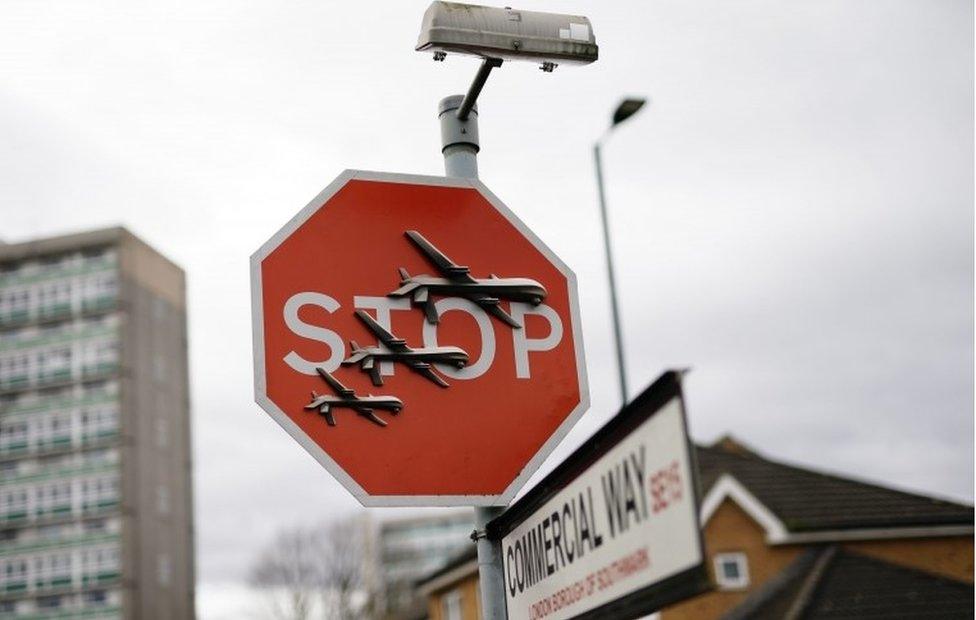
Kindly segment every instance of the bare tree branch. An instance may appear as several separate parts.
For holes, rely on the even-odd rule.
[[[272,544],[265,548],[251,569],[249,581],[252,586],[269,592],[276,616],[288,620],[308,620],[314,596],[319,589],[317,570],[318,559],[312,543],[315,536],[313,531],[304,527],[293,527],[279,532]],[[279,597],[284,597],[284,603],[280,602]]]
[[[263,550],[251,569],[249,581],[253,587],[267,591],[276,615],[284,620],[309,620],[314,610],[321,605],[324,617],[344,620],[370,617],[373,613],[372,599],[375,593],[366,591],[368,587],[366,577],[370,538],[367,522],[355,516],[340,520],[327,522],[317,527],[298,526],[282,530],[270,545]],[[366,605],[356,604],[356,598],[365,599]]]

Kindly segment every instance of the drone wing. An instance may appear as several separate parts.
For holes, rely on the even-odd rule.
[[[449,385],[444,379],[434,372],[430,364],[426,362],[416,361],[409,361],[406,362],[410,369],[431,381],[441,387],[447,388]]]
[[[355,398],[354,390],[347,388],[332,375],[323,368],[321,367],[316,367],[317,372],[336,393],[344,397],[350,397]]]
[[[441,252],[431,243],[418,232],[414,230],[408,230],[405,234],[437,268],[446,278],[458,282],[473,283],[476,281],[470,276],[468,267],[459,265],[455,263],[449,258]]]
[[[373,409],[365,407],[356,407],[354,408],[359,415],[382,427],[388,426],[386,422],[374,414]]]
[[[317,409],[322,406],[326,406],[325,403],[327,403],[327,397],[318,395],[315,391],[312,391],[311,394],[312,399],[310,403],[304,407],[309,410]]]
[[[325,416],[327,423],[331,426],[336,426],[334,416],[331,410],[331,404],[325,396],[319,396],[313,390],[312,395],[312,402],[304,407],[307,410],[317,410]]]
[[[355,314],[380,341],[392,351],[397,352],[407,352],[411,350],[405,343],[405,340],[397,338],[396,336],[382,326],[368,313],[361,309],[356,309]]]
[[[333,413],[328,405],[326,405],[321,408],[321,412],[325,417],[328,425],[333,427],[337,425]]]
[[[383,386],[383,381],[382,377],[380,373],[380,369],[379,365],[373,364],[367,369],[364,363],[363,369],[367,371],[371,378],[373,385],[378,386]]]
[[[341,362],[344,365],[351,365],[366,360],[371,359],[368,352],[364,350],[360,350],[355,352],[346,359]]]
[[[473,302],[477,304],[488,313],[494,316],[511,327],[517,329],[521,329],[522,325],[517,322],[513,317],[500,307],[500,301],[497,297],[483,296],[472,296],[468,298]]]

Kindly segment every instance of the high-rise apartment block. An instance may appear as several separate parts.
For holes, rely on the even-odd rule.
[[[184,272],[124,229],[115,228],[0,246],[0,617],[43,619],[181,619],[194,617],[193,529]]]
[[[391,519],[380,523],[378,530],[377,560],[387,614],[386,618],[414,618],[423,617],[426,603],[415,588],[417,581],[448,562],[472,544],[471,535],[475,527],[473,510],[460,510],[437,514]]]

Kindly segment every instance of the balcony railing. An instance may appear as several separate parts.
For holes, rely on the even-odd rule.
[[[68,437],[63,435],[45,436],[28,440],[11,441],[0,446],[0,459],[5,460],[10,458],[28,455],[35,456],[47,456],[71,451],[80,447],[90,448],[97,446],[107,446],[113,443],[118,434],[118,426],[94,431],[85,431],[77,437]]]
[[[120,535],[116,533],[104,533],[100,534],[86,534],[54,539],[35,539],[19,543],[0,545],[0,557],[15,557],[30,554],[43,552],[54,549],[58,550],[116,543],[120,540]]]
[[[114,325],[83,326],[79,329],[64,328],[52,332],[30,333],[6,339],[1,343],[5,350],[18,350],[69,343],[77,341],[107,336],[114,336],[118,334],[118,328]]]
[[[82,503],[82,512],[86,513],[97,512],[102,512],[115,507],[120,503],[118,497],[108,497]]]
[[[83,366],[81,374],[83,379],[86,380],[97,378],[113,374],[115,373],[118,367],[118,361],[105,361]]]
[[[119,579],[121,573],[117,570],[108,570],[103,572],[99,572],[92,574],[87,574],[83,575],[81,580],[83,586],[94,584],[102,584]]]
[[[9,390],[20,389],[28,386],[30,382],[28,375],[24,374],[25,375],[15,375],[6,377],[0,381],[0,390]]]
[[[69,384],[78,379],[86,381],[96,379],[107,378],[115,374],[118,370],[119,365],[117,361],[104,361],[83,366],[79,376],[73,375],[72,370],[66,369],[38,374],[33,380],[27,375],[9,376],[0,381],[0,392],[16,392],[31,388],[46,388]]]
[[[15,326],[27,322],[29,318],[29,312],[26,310],[19,310],[6,313],[0,314],[0,327],[6,327]]]
[[[77,275],[90,274],[113,269],[117,263],[116,257],[103,257],[87,260],[81,263],[70,263],[42,268],[31,268],[0,274],[0,285],[6,285],[25,284],[47,280],[64,278]]]
[[[68,504],[62,504],[51,506],[36,508],[34,514],[35,518],[41,519],[52,516],[58,516],[72,514],[72,507],[69,502]]]
[[[74,315],[74,310],[71,304],[66,302],[39,307],[32,311],[25,309],[0,313],[0,329],[7,329],[31,323],[47,323],[64,320]],[[115,294],[86,298],[81,301],[81,314],[85,315],[102,313],[114,310],[117,306],[119,297]]]
[[[2,590],[6,593],[12,593],[25,591],[27,588],[27,582],[25,578],[24,581],[9,581],[3,584]]]
[[[70,316],[72,312],[71,304],[68,302],[65,302],[41,307],[37,309],[36,316],[39,321],[47,322],[61,319]]]
[[[38,386],[45,386],[70,380],[72,373],[70,367],[62,369],[40,373],[37,378],[35,384]]]
[[[29,447],[28,440],[24,439],[20,440],[9,441],[1,445],[0,446],[0,453],[7,454],[25,452]]]
[[[69,573],[64,575],[58,575],[42,578],[35,579],[34,584],[34,590],[54,589],[61,588],[72,584],[72,577]]]
[[[86,462],[44,467],[24,473],[8,473],[0,474],[0,485],[10,485],[49,480],[112,472],[117,470],[118,462],[114,460]]]
[[[120,505],[120,500],[116,498],[112,499],[107,498],[99,501],[84,503],[79,510],[46,509],[42,511],[29,511],[25,509],[0,514],[0,524],[5,526],[42,525],[70,522],[82,516],[87,517],[113,513]],[[0,544],[0,555],[7,551],[4,544]]]
[[[11,415],[43,412],[53,410],[60,410],[73,407],[111,403],[117,399],[117,395],[109,392],[98,392],[85,395],[79,398],[72,396],[62,396],[42,398],[23,403],[16,403],[0,405],[0,415]]]
[[[107,310],[114,308],[116,304],[117,298],[115,295],[104,295],[97,297],[84,299],[82,302],[82,310],[86,313],[90,313]]]
[[[4,513],[0,513],[0,522],[9,523],[23,521],[28,518],[28,513],[26,509],[19,509]]]

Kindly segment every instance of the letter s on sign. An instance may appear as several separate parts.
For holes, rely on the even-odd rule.
[[[322,308],[331,314],[341,306],[336,300],[322,293],[302,292],[294,295],[288,299],[283,308],[283,316],[286,326],[297,335],[326,344],[331,349],[330,357],[323,361],[313,362],[305,359],[292,350],[283,359],[290,367],[298,372],[308,375],[316,375],[315,368],[320,366],[329,372],[334,372],[340,365],[344,355],[345,349],[343,341],[339,334],[331,330],[306,323],[299,316],[299,309],[306,305],[314,305]]]

